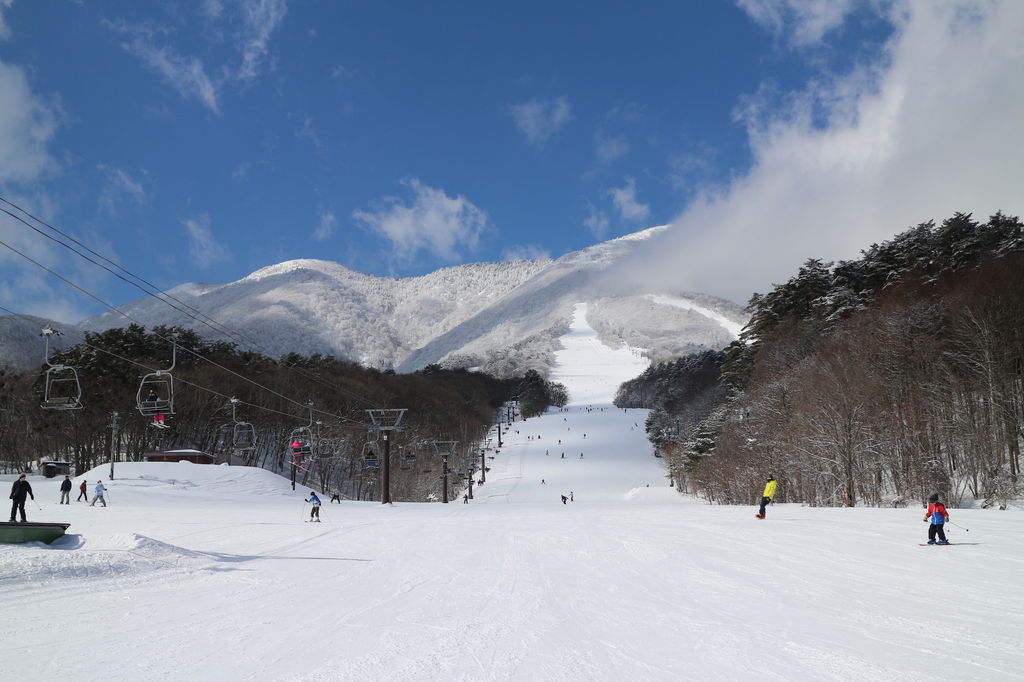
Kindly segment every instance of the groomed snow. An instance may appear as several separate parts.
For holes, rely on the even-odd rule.
[[[30,521],[69,521],[71,535],[51,546],[0,546],[0,680],[165,680],[1020,680],[1024,674],[1023,511],[952,510],[954,547],[918,547],[926,531],[920,509],[818,509],[776,504],[763,522],[753,519],[754,507],[707,506],[677,495],[643,436],[643,410],[617,410],[606,403],[634,356],[599,345],[579,308],[554,375],[573,391],[569,409],[514,423],[470,504],[324,504],[322,524],[305,523],[307,488],[293,492],[285,479],[261,470],[176,463],[117,463],[113,481],[105,465],[83,477],[107,483],[111,507],[56,506],[58,480],[32,479],[41,511],[28,502]],[[559,495],[571,491],[576,501],[563,505]]]

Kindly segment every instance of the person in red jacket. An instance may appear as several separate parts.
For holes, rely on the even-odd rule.
[[[945,507],[939,500],[939,496],[936,492],[929,497],[929,505],[923,520],[930,523],[928,533],[928,544],[939,544],[944,545],[949,544],[944,533],[944,523],[949,520],[949,515]],[[935,540],[937,535],[938,541]]]

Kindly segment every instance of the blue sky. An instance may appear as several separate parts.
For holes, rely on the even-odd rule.
[[[683,286],[744,300],[809,256],[837,257],[933,215],[926,194],[898,210],[878,196],[877,230],[816,242],[780,230],[777,241],[800,241],[813,251],[758,249],[765,267],[747,279],[727,274],[743,271],[744,233],[729,232],[773,207],[757,198],[782,196],[811,225],[821,226],[829,206],[808,200],[808,187],[791,169],[810,173],[816,190],[831,198],[839,187],[817,187],[818,177],[853,164],[876,163],[857,186],[870,193],[869,176],[897,173],[883,152],[865,162],[862,153],[880,140],[898,150],[892,130],[864,129],[872,106],[883,107],[894,78],[906,88],[937,79],[918,33],[945,26],[938,48],[961,65],[962,31],[994,32],[1021,19],[1013,3],[957,2],[920,3],[843,0],[738,0],[734,2],[316,2],[312,0],[210,0],[180,3],[74,0],[0,0],[0,186],[3,194],[165,288],[187,281],[227,282],[266,265],[294,258],[327,258],[371,274],[405,276],[465,262],[557,255],[649,226],[673,222],[674,239],[659,272]],[[71,321],[102,309],[0,247],[0,305]],[[83,265],[0,215],[0,236],[116,304],[139,297],[136,291]],[[983,198],[954,196],[957,210],[1014,209],[990,186]],[[967,64],[981,73],[1020,67],[1020,59],[1008,51]],[[702,245],[690,277],[678,275],[678,264],[693,243]],[[839,203],[872,203],[854,191]],[[936,123],[932,142],[954,133]],[[896,135],[914,137],[915,126],[900,125]],[[784,173],[768,171],[794,153]]]

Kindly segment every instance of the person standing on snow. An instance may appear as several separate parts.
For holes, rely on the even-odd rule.
[[[766,508],[773,500],[776,490],[777,482],[771,475],[767,479],[761,498],[759,511],[755,518],[761,519],[765,519]]]
[[[82,501],[83,496],[85,498],[85,502],[88,502],[87,489],[87,481],[83,480],[79,487],[80,493],[76,501]]]
[[[320,522],[319,512],[320,512],[321,501],[313,491],[310,491],[310,498],[305,500],[307,502],[312,503],[310,518],[310,521]]]
[[[563,495],[561,495],[561,500],[563,503],[563,505],[567,504],[567,496]]]
[[[16,512],[20,510],[21,522],[26,523],[25,501],[27,496],[31,496],[34,502],[34,495],[24,473],[13,483],[11,491],[10,498],[13,502],[11,511],[10,522],[16,522]]]
[[[68,475],[66,475],[60,486],[61,495],[59,504],[70,504],[70,492],[72,485],[72,483]]]
[[[944,523],[949,520],[949,515],[945,507],[939,500],[939,496],[936,492],[929,497],[929,505],[923,520],[926,522],[930,521],[928,532],[928,544],[939,544],[944,545],[949,544],[944,533]],[[938,535],[938,541],[935,540]]]
[[[94,506],[98,500],[101,502],[103,507],[106,507],[105,496],[106,488],[100,479],[97,483],[94,490],[94,497],[92,502],[89,506]]]

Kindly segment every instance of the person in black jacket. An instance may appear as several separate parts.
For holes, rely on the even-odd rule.
[[[14,483],[11,490],[10,499],[13,501],[10,521],[15,522],[16,511],[20,510],[21,522],[27,522],[25,510],[25,504],[26,496],[31,496],[34,501],[34,495],[24,473]]]
[[[66,475],[60,486],[61,496],[59,504],[66,504],[70,505],[70,492],[72,487],[72,483],[69,476]]]

